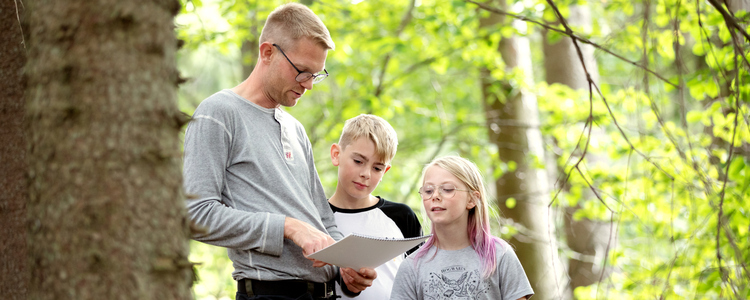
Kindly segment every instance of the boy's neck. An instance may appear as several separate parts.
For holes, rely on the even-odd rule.
[[[338,208],[345,209],[360,209],[370,207],[378,203],[379,199],[371,194],[364,198],[359,199],[348,197],[344,197],[345,193],[337,191],[330,197],[328,201],[333,205]]]

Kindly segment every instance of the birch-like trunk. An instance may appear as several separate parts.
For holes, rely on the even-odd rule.
[[[178,78],[175,63],[176,42],[173,19],[179,8],[178,0],[98,1],[76,0],[72,1],[23,1],[28,11],[29,28],[26,101],[29,143],[28,268],[30,272],[29,299],[190,299],[191,266],[188,260],[188,237],[182,188],[179,130],[184,123],[176,104],[176,83]]]
[[[540,129],[537,102],[535,95],[522,87],[514,87],[508,82],[499,82],[491,77],[489,68],[482,71],[482,86],[489,138],[498,148],[499,160],[505,163],[516,162],[516,169],[502,174],[495,182],[498,206],[501,210],[503,218],[511,220],[520,228],[520,232],[509,241],[514,247],[535,292],[534,299],[561,299],[561,287],[566,283],[562,275],[564,270],[558,262],[555,227],[551,223],[553,212],[547,207],[550,201],[547,177],[545,170],[534,167],[534,157],[544,160],[544,151]],[[522,71],[524,75],[523,82],[533,85],[531,54],[528,38],[513,36],[501,40],[498,48],[508,73],[515,69]],[[493,14],[479,22],[483,28],[498,24],[512,24],[499,14]],[[492,5],[507,10],[505,1],[494,1]],[[493,92],[493,87],[500,87],[500,93]]]
[[[610,236],[610,223],[587,219],[573,220],[573,215],[580,207],[566,207],[563,220],[567,245],[577,255],[568,259],[568,274],[570,278],[570,288],[568,292],[571,297],[573,291],[576,287],[590,285],[602,279],[602,262],[611,237],[613,244],[616,239]],[[550,44],[545,33],[544,40],[544,48],[546,79],[548,84],[563,84],[573,89],[589,91],[589,84],[582,64],[572,40],[568,37],[563,38],[554,44]],[[573,5],[569,7],[570,15],[565,21],[576,30],[591,31],[591,20],[590,11],[587,6]],[[578,43],[581,50],[586,69],[594,82],[598,81],[598,69],[594,54],[594,46]],[[601,163],[603,159],[588,152],[584,161],[590,166]],[[601,129],[594,127],[592,131],[592,140],[605,135]],[[584,192],[585,198],[580,201],[598,201],[593,194]],[[591,89],[594,94],[596,89]]]

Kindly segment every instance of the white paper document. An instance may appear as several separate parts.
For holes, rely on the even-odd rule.
[[[354,233],[349,235],[333,244],[308,256],[308,257],[341,267],[347,267],[357,270],[363,267],[374,268],[400,255],[423,242],[430,237],[430,235],[410,238],[386,238],[366,236]]]

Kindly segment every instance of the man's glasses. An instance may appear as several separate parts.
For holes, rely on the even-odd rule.
[[[431,185],[420,187],[419,193],[423,200],[427,200],[431,198],[435,192],[437,190],[440,195],[447,199],[451,198],[455,195],[456,191],[465,191],[469,192],[471,190],[464,190],[458,189],[452,184],[444,184],[436,187]]]
[[[282,49],[276,44],[271,44],[279,50],[286,59],[298,73],[295,79],[298,82],[304,82],[312,78],[313,80],[313,84],[317,84],[329,76],[328,72],[324,69],[325,74],[313,74],[310,72],[304,71],[300,71],[292,62],[286,55]]]

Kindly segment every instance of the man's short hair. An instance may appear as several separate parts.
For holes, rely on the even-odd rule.
[[[364,137],[374,142],[376,155],[383,160],[387,165],[391,162],[395,155],[397,150],[398,142],[397,134],[391,125],[386,121],[380,117],[368,114],[362,114],[346,121],[338,144],[342,150],[348,145],[360,138]]]
[[[328,50],[335,50],[335,45],[330,36],[328,29],[314,12],[304,5],[297,3],[289,3],[280,6],[270,13],[265,23],[259,39],[260,44],[268,41],[277,44],[283,48],[290,48],[294,46],[296,42],[303,38],[309,38],[317,44]]]

